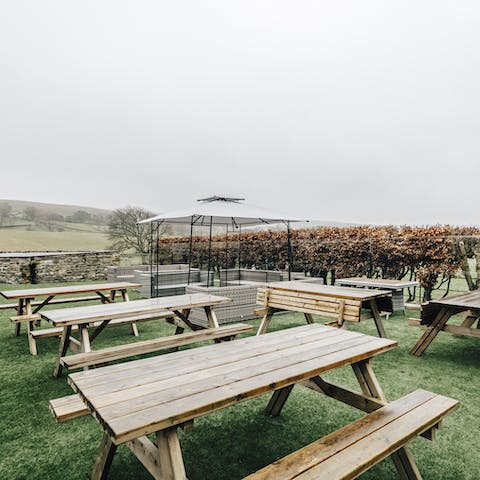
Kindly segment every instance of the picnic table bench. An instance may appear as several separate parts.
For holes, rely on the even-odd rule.
[[[104,431],[91,479],[106,479],[118,444],[125,444],[155,479],[187,479],[177,429],[189,424],[197,418],[222,408],[271,392],[272,396],[266,408],[268,415],[279,415],[294,386],[302,385],[366,412],[373,412],[318,445],[307,447],[309,455],[301,451],[278,467],[273,463],[273,475],[267,470],[257,472],[251,479],[304,478],[338,479],[355,477],[333,474],[329,476],[309,475],[308,469],[320,462],[326,447],[329,458],[337,451],[340,459],[346,459],[361,454],[363,471],[388,454],[393,456],[397,469],[405,478],[419,480],[418,470],[406,444],[408,440],[420,434],[431,439],[442,418],[456,407],[459,402],[427,392],[420,391],[391,404],[387,403],[371,365],[372,357],[396,347],[394,341],[316,324],[311,324],[264,335],[196,348],[70,374],[67,380],[78,396],[51,401],[50,406],[55,413],[73,418],[72,410],[66,415],[70,404],[83,413],[87,410],[97,419]],[[352,367],[359,384],[359,392],[328,382],[322,378],[323,373],[348,365]],[[154,442],[149,437],[150,433],[155,436]]]
[[[203,308],[208,319],[210,328],[218,328],[218,323],[214,310],[215,306],[230,302],[230,298],[203,294],[185,294],[180,295],[100,305],[52,310],[42,313],[42,318],[48,321],[55,327],[61,329],[60,343],[53,375],[58,378],[61,374],[64,365],[68,365],[61,359],[66,356],[68,347],[76,353],[83,353],[85,358],[99,356],[92,353],[91,344],[104,329],[112,322],[118,321],[125,322],[154,320],[161,319],[166,320],[176,325],[176,334],[183,333],[186,328],[196,331],[204,328],[189,321],[190,311],[195,308]],[[75,326],[78,330],[79,338],[77,339],[72,336],[72,331]]]
[[[107,283],[74,285],[24,289],[0,291],[0,293],[6,300],[17,300],[17,303],[0,304],[0,309],[16,309],[17,315],[10,317],[11,322],[15,324],[15,334],[17,337],[20,333],[21,324],[25,323],[27,330],[27,337],[29,345],[29,350],[32,355],[37,355],[37,347],[35,339],[40,337],[32,334],[36,322],[38,326],[42,317],[37,313],[43,308],[48,305],[99,300],[103,303],[112,303],[115,301],[116,293],[120,292],[123,301],[129,301],[128,290],[140,288],[140,284],[127,282],[111,282]],[[82,294],[84,293],[95,293],[95,295],[67,297],[69,295]],[[138,336],[137,326],[132,322],[132,331],[135,336]],[[34,300],[40,298],[42,300]]]
[[[404,289],[419,286],[419,281],[410,281],[379,278],[355,277],[349,277],[347,278],[340,278],[335,281],[336,285],[344,286],[374,288],[384,290],[390,290],[392,293],[392,300],[393,312],[401,311],[405,312]]]
[[[263,315],[263,319],[257,333],[259,335],[266,332],[273,316],[276,312],[285,311],[303,312],[308,323],[313,323],[312,315],[319,315],[336,319],[330,324],[341,327],[346,322],[359,322],[366,319],[373,319],[380,337],[387,337],[382,321],[381,312],[392,312],[392,305],[391,292],[389,291],[342,287],[313,284],[297,281],[286,281],[271,283],[257,291],[257,305],[263,306],[255,311]]]
[[[421,319],[409,318],[409,325],[427,328],[410,352],[410,354],[417,356],[421,356],[441,331],[449,332],[455,335],[459,335],[480,338],[480,291],[469,292],[469,293],[452,296],[437,300],[432,300],[422,306]],[[451,317],[464,312],[465,317],[461,325],[448,325],[447,323]]]

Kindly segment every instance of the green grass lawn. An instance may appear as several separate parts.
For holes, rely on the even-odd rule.
[[[107,234],[99,231],[88,231],[74,230],[58,232],[59,231],[50,231],[6,229],[2,229],[0,236],[0,251],[38,251],[61,250],[100,250],[108,248],[109,243]]]
[[[91,471],[102,431],[97,422],[90,416],[57,425],[48,409],[48,400],[72,393],[64,377],[56,381],[52,376],[57,341],[51,337],[37,341],[39,356],[33,357],[29,354],[25,335],[15,338],[8,311],[0,311],[0,349],[1,435],[0,479],[87,479]],[[420,329],[408,327],[406,317],[397,313],[385,322],[388,335],[399,342],[399,347],[374,359],[374,369],[388,399],[395,399],[418,388],[427,389],[458,399],[462,407],[446,419],[435,443],[420,438],[411,443],[412,450],[425,480],[452,479],[480,479],[480,464],[477,446],[480,423],[478,400],[480,396],[480,377],[478,373],[480,354],[480,341],[440,334],[421,359],[407,354],[420,335]],[[335,430],[363,414],[352,408],[301,387],[296,387],[279,418],[267,418],[262,414],[269,397],[263,396],[211,414],[196,421],[194,429],[187,432],[179,431],[188,478],[192,480],[240,479],[259,468]],[[126,447],[120,446],[114,459],[110,475],[112,479],[147,479],[151,477]],[[96,348],[132,340],[128,325],[109,329],[100,336],[95,344]],[[160,322],[139,323],[140,341],[173,332],[173,327]],[[397,477],[389,459],[369,471],[361,478],[383,480]],[[303,324],[303,315],[288,314],[275,317],[271,327],[285,328]],[[350,369],[345,368],[331,373],[327,378],[354,388],[355,380]],[[375,334],[373,322],[367,321],[350,328],[369,334]],[[0,285],[0,289],[19,287]]]

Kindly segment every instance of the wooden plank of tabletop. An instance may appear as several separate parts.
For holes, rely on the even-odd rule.
[[[7,299],[34,298],[41,296],[52,296],[81,293],[88,293],[100,291],[104,291],[141,288],[140,284],[125,282],[110,282],[112,283],[75,285],[65,286],[51,287],[1,291],[0,294]]]
[[[78,385],[84,388],[98,386],[117,381],[120,377],[126,378],[137,375],[144,369],[154,369],[157,364],[157,357],[151,357],[143,359],[111,365],[90,371],[88,376],[81,375],[85,372],[77,372],[69,375],[68,382],[74,385]],[[282,347],[285,342],[290,342],[294,339],[310,337],[316,326],[309,324],[291,329],[287,329],[269,333],[262,346],[263,351],[270,347],[274,350]],[[204,356],[202,365],[198,365],[198,368],[205,368],[209,365],[216,365],[216,361],[220,359],[221,362],[234,361],[245,357],[237,357],[236,353],[232,353],[232,342],[217,344],[215,351],[209,351],[208,357]],[[178,362],[195,365],[197,356],[208,346],[202,346],[194,349],[180,351],[169,354],[169,361],[162,362],[162,368],[174,367]],[[242,353],[248,353],[257,348],[257,344],[251,341],[255,337],[249,337],[235,340],[235,349],[241,349]]]
[[[480,309],[480,291],[476,290],[465,294],[461,294],[444,298],[439,300],[432,300],[428,303],[430,304],[447,306],[458,307],[464,309]]]
[[[313,324],[299,330],[310,335],[295,337],[295,329],[289,329],[287,333],[276,337],[281,343],[271,343],[272,334],[231,342],[227,345],[218,344],[196,349],[194,358],[176,353],[156,357],[146,368],[145,364],[138,363],[145,376],[140,382],[133,376],[134,370],[126,371],[130,375],[127,379],[124,372],[116,372],[102,388],[102,369],[94,370],[95,383],[88,386],[89,371],[70,375],[70,381],[96,415],[117,444],[199,416],[217,409],[317,375],[327,370],[367,358],[395,347],[397,342]],[[232,360],[228,346],[233,348],[235,356]]]
[[[418,286],[420,282],[416,281],[408,281],[389,279],[376,278],[354,277],[345,278],[337,279],[336,282],[341,285],[352,285],[367,286],[391,289],[389,288],[399,289]]]
[[[89,391],[89,400],[92,406],[100,413],[104,419],[109,420],[138,411],[218,387],[220,383],[224,385],[242,380],[296,363],[307,361],[329,353],[338,351],[343,348],[365,343],[352,332],[345,331],[337,335],[324,335],[298,345],[287,346],[258,356],[253,351],[249,355],[237,354],[244,357],[236,361],[211,365],[207,368],[197,368],[190,371],[178,373],[174,376],[164,370],[159,370],[143,372],[144,377],[142,382],[138,382],[135,378],[131,377],[124,383],[118,381],[118,389],[111,391],[116,385],[109,385],[110,389],[102,388],[102,393],[97,389],[95,394]],[[192,370],[191,364],[186,369]]]
[[[172,366],[176,367],[174,379],[179,375],[189,374],[201,370],[205,372],[209,369],[236,363],[251,358],[259,359],[271,353],[282,351],[286,348],[302,346],[334,336],[338,338],[347,338],[343,335],[339,336],[330,330],[306,329],[296,333],[292,339],[285,335],[276,335],[264,342],[260,351],[258,349],[258,342],[251,341],[237,341],[230,343],[230,347],[219,348],[206,352],[196,350],[188,355],[182,355],[178,352],[166,361],[145,362],[141,361],[130,362],[127,368],[106,371],[96,375],[82,376],[75,373],[70,376],[71,383],[83,389],[87,388],[89,396],[93,401],[99,396],[127,388],[133,388],[149,383],[142,376],[147,374],[154,376],[154,382],[172,377]],[[201,364],[196,361],[199,355],[203,356]]]
[[[42,313],[42,318],[49,321],[55,326],[73,325],[98,321],[107,320],[145,313],[158,313],[171,310],[178,310],[208,306],[213,306],[226,303],[231,302],[230,298],[199,293],[180,295],[116,303],[52,310]]]
[[[294,281],[286,281],[284,282],[276,282],[267,284],[267,288],[271,290],[280,290],[310,293],[339,298],[352,299],[363,301],[386,296],[391,296],[391,291],[365,289],[357,288],[330,286],[328,285],[316,284]]]

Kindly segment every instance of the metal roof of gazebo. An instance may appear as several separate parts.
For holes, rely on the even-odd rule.
[[[269,210],[244,203],[242,198],[219,196],[213,196],[203,199],[199,199],[196,204],[189,208],[163,213],[144,220],[138,223],[165,222],[179,224],[192,224],[196,226],[224,225],[243,226],[252,226],[266,224],[272,224],[292,222],[305,222],[307,220],[290,216],[286,214]]]

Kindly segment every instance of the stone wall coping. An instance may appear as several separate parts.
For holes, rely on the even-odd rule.
[[[19,252],[0,252],[0,258],[18,258],[41,257],[53,256],[64,255],[76,255],[83,254],[112,253],[117,252],[114,250],[92,250],[88,251],[57,251]]]

